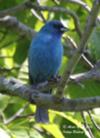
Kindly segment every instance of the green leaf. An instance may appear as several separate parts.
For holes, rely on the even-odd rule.
[[[71,98],[75,98],[88,97],[96,96],[100,95],[99,89],[100,91],[100,86],[98,82],[99,81],[95,81],[92,80],[88,81],[87,81],[83,83],[77,84],[70,84],[67,89],[66,91],[65,89],[65,94],[67,90],[68,94],[68,96],[69,94]]]
[[[5,95],[0,94],[0,111],[3,111],[7,106],[9,102],[10,97]]]
[[[59,125],[53,124],[49,124],[43,125],[45,124],[41,124],[39,125],[43,128],[52,135],[53,135],[54,138],[64,138],[64,137],[61,131],[58,126]]]
[[[16,50],[14,54],[14,62],[16,62],[18,64],[22,64],[26,58],[28,53],[28,49],[30,44],[29,45],[29,41],[25,40],[24,41],[20,41],[17,43]]]
[[[92,57],[96,59],[94,60],[96,60],[100,59],[100,27],[99,27],[97,28],[96,28],[94,32],[93,32],[91,37],[89,41],[89,47]]]

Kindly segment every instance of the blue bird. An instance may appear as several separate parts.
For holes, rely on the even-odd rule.
[[[33,84],[37,84],[51,79],[57,75],[60,67],[63,54],[63,47],[61,41],[61,37],[64,32],[65,32],[65,28],[61,22],[56,20],[51,21],[47,22],[37,34],[35,38],[33,38],[29,51],[28,57],[29,67],[29,77],[32,85]],[[48,111],[48,110],[40,106],[38,108],[37,106],[35,118],[37,122],[45,123],[49,122]],[[50,93],[50,90],[48,90],[47,93]]]

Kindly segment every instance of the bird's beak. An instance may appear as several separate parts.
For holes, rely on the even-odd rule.
[[[66,27],[62,27],[61,30],[62,32],[66,32],[70,30],[70,29]]]

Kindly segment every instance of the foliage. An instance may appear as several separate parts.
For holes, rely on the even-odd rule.
[[[80,113],[72,113],[68,112],[62,113],[54,111],[49,110],[50,120],[51,123],[47,125],[41,124],[36,124],[34,118],[31,114],[35,112],[35,106],[30,104],[20,115],[15,114],[20,110],[24,108],[24,104],[25,106],[27,102],[19,98],[6,96],[7,95],[0,95],[0,138],[23,138],[21,137],[29,138],[27,137],[34,138],[44,138],[42,137],[49,138],[73,138],[77,137],[87,138],[88,136],[86,129],[83,126],[83,121]],[[29,39],[15,31],[8,28],[2,27],[0,30],[0,76],[15,77],[19,79],[24,83],[28,83],[27,56],[28,51],[31,40],[31,38]],[[100,86],[98,81],[91,80],[84,82],[80,85],[73,84],[69,84],[67,89],[69,93],[65,96],[72,98],[86,97],[95,96],[100,96],[100,91],[99,93]],[[40,1],[40,5],[47,6],[55,6],[57,5],[68,9],[73,11],[78,17],[80,22],[81,30],[83,32],[85,24],[86,23],[86,19],[89,13],[80,5],[68,2],[56,2],[56,0],[48,1],[50,0]],[[92,34],[87,47],[87,51],[89,51],[89,58],[92,63],[96,63],[100,56],[100,46],[99,48],[100,40],[100,26],[98,23],[96,28]],[[18,20],[37,31],[43,26],[44,22],[39,20],[36,16],[33,15],[29,8],[21,11],[13,13],[13,16],[17,17]],[[75,29],[75,25],[72,17],[64,13],[60,13],[44,11],[42,14],[46,20],[50,20],[57,19],[63,21],[63,23],[71,29]],[[18,0],[6,0],[5,2],[1,0],[0,5],[0,10],[4,10],[15,6],[22,3],[24,1]],[[80,61],[75,70],[75,73],[83,72],[89,70],[89,69],[84,62]],[[70,31],[64,36],[70,36],[77,44],[81,41],[77,31]],[[98,138],[100,137],[100,133],[94,127],[89,118],[87,112],[85,115],[89,125],[90,126],[95,137]],[[100,115],[100,110],[96,108],[92,113],[97,123],[100,123],[99,117]],[[61,69],[60,74],[63,72],[65,65],[70,58],[68,55],[64,55]],[[83,0],[90,8],[92,4],[92,0]],[[13,116],[17,116],[13,121],[8,122]],[[66,44],[64,40],[62,40],[65,48]],[[41,17],[39,11],[36,13]],[[34,3],[37,1],[33,1]],[[66,89],[65,92],[66,95]]]

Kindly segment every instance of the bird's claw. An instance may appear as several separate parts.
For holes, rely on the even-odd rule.
[[[51,82],[57,82],[61,81],[61,76],[60,76],[56,75],[58,76],[54,76],[48,81]]]

